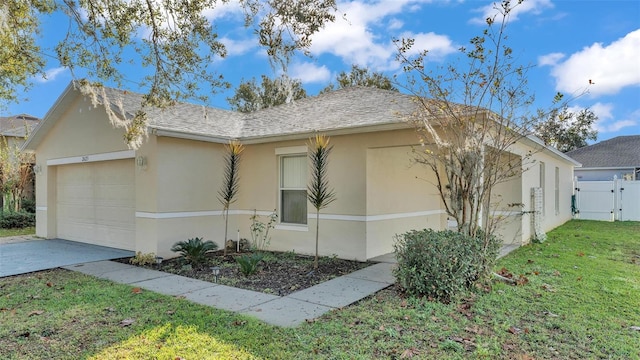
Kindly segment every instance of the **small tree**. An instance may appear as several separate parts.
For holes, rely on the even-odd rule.
[[[296,79],[292,79],[285,75],[272,79],[262,74],[262,81],[260,85],[257,84],[255,79],[240,84],[236,90],[234,96],[227,99],[232,109],[241,112],[246,113],[283,104],[288,103],[294,100],[298,100],[306,97],[307,95],[300,81]]]
[[[396,42],[399,46],[398,59],[402,64],[408,78],[406,86],[415,96],[417,111],[407,116],[415,125],[423,147],[415,152],[415,162],[426,165],[435,175],[435,184],[447,215],[456,220],[458,231],[473,237],[480,235],[487,240],[486,249],[502,217],[491,215],[492,202],[498,198],[491,193],[496,185],[522,175],[523,170],[532,164],[532,155],[541,150],[542,146],[532,145],[529,151],[516,151],[513,146],[533,132],[533,126],[547,116],[551,111],[530,111],[535,98],[527,86],[527,67],[515,63],[512,48],[507,45],[506,25],[513,10],[522,0],[513,5],[509,0],[496,3],[497,16],[486,18],[487,26],[481,35],[471,39],[469,48],[461,47],[461,56],[467,62],[452,64],[431,70],[426,69],[428,50],[417,52],[413,51],[414,39],[403,39]],[[554,99],[554,107],[562,100],[562,95],[558,93]]]
[[[598,132],[592,127],[599,118],[589,109],[582,109],[577,113],[571,112],[567,106],[560,109],[553,110],[547,119],[535,125],[535,134],[539,137],[549,146],[553,146],[562,152],[568,152],[588,145],[586,140],[596,140]]]
[[[386,90],[399,91],[392,83],[392,79],[381,73],[372,71],[364,67],[360,67],[357,65],[352,65],[351,71],[348,73],[344,71],[340,72],[336,77],[337,87],[332,82],[319,93],[324,93],[326,92],[353,86],[357,86],[374,87]]]
[[[310,166],[312,174],[308,188],[308,199],[316,209],[316,231],[315,248],[314,269],[318,269],[318,254],[319,232],[319,211],[327,206],[336,199],[334,190],[329,187],[329,183],[327,177],[327,168],[329,156],[333,146],[329,147],[329,142],[330,138],[323,135],[317,135],[309,142],[309,154]]]
[[[218,193],[219,197],[218,198],[223,206],[223,214],[225,218],[225,229],[223,243],[224,250],[222,251],[225,257],[227,254],[227,248],[226,244],[228,232],[228,216],[230,204],[233,203],[238,192],[239,184],[239,176],[238,176],[240,157],[244,147],[240,142],[236,140],[228,142],[230,143],[225,147],[226,151],[225,161],[226,165],[225,169],[223,185]]]
[[[4,197],[7,196],[7,209],[11,211],[20,211],[22,208],[22,200],[25,191],[33,179],[33,174],[32,165],[34,161],[34,155],[29,153],[21,153],[17,143],[9,141],[6,137],[0,135],[0,188],[2,199],[0,199],[2,206],[1,210],[5,208]]]

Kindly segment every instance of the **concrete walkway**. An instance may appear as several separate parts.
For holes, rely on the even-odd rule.
[[[226,286],[111,261],[99,261],[62,267],[70,270],[171,296],[179,296],[196,303],[252,316],[270,324],[285,327],[295,327],[309,319],[314,319],[329,311],[349,305],[393,284],[395,280],[392,274],[393,263],[378,263],[344,276],[338,277],[328,281],[283,297]]]
[[[71,241],[58,239],[44,240],[30,240],[17,237],[3,240],[0,246],[0,277],[15,275],[55,268],[63,266],[94,261],[114,259],[133,256],[135,252]]]

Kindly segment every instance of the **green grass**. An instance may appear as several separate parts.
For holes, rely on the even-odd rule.
[[[0,227],[0,237],[18,236],[21,235],[34,235],[35,233],[35,227],[26,227],[28,228],[18,229],[1,229]]]
[[[238,315],[190,303],[182,299],[159,295],[146,291],[137,294],[129,287],[62,270],[58,270],[0,279],[0,359],[64,359],[68,358],[121,359],[254,359],[370,359],[374,358],[463,359],[601,359],[640,359],[640,332],[630,327],[640,325],[640,223],[617,223],[573,221],[549,233],[546,243],[526,246],[499,261],[498,269],[503,267],[516,276],[524,275],[530,282],[519,287],[496,282],[491,292],[470,296],[464,303],[446,305],[401,296],[393,289],[385,290],[352,306],[331,313],[317,320],[294,329],[281,329]],[[130,326],[121,326],[121,321],[135,319]]]

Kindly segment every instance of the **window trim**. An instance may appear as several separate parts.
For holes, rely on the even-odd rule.
[[[297,146],[278,148],[275,149],[278,164],[277,167],[278,171],[277,186],[277,196],[278,222],[274,228],[280,230],[303,231],[308,231],[308,221],[305,223],[295,223],[283,222],[283,218],[282,213],[283,209],[282,202],[282,190],[302,190],[307,191],[306,185],[304,188],[283,188],[282,184],[283,168],[283,159],[287,157],[307,157],[308,152],[306,144],[302,146]],[[305,202],[307,206],[307,221],[308,217],[308,204]]]

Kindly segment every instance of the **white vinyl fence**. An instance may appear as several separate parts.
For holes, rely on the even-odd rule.
[[[575,181],[575,201],[574,205],[576,213],[574,217],[579,219],[609,221],[640,221],[640,181],[628,181],[620,179],[615,179],[611,181]]]

